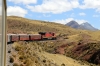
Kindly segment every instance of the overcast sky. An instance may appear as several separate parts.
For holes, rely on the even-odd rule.
[[[7,15],[10,16],[12,15],[19,16],[31,19],[40,20],[53,21],[58,23],[65,24],[72,20],[74,20],[78,22],[80,24],[84,22],[88,22],[89,23],[93,26],[99,29],[100,29],[100,0],[7,0]]]

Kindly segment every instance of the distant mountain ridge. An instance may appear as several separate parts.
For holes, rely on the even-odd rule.
[[[75,21],[73,20],[64,25],[69,26],[73,28],[78,29],[89,30],[93,30],[94,31],[99,29],[93,27],[92,25],[87,22],[80,24],[79,24]]]

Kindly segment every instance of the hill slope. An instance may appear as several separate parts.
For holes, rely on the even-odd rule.
[[[56,35],[64,37],[65,35],[65,37],[68,36],[76,35],[78,36],[69,37],[75,39],[76,41],[76,37],[78,41],[78,37],[81,41],[82,37],[77,35],[86,34],[92,37],[90,38],[94,40],[99,40],[100,37],[99,36],[100,31],[94,31],[96,32],[92,31],[82,30],[72,28],[58,23],[49,22],[36,20],[32,20],[20,17],[14,16],[9,16],[8,18],[7,16],[7,20],[8,26],[7,33],[28,33],[35,34],[33,33],[37,34],[39,32],[55,32],[56,34]]]
[[[13,49],[11,51],[12,56],[10,56],[10,59],[13,59],[13,63],[10,63],[10,66],[14,65],[14,66],[18,65],[16,66],[64,66],[68,65],[69,66],[74,66],[72,65],[77,66],[90,66],[85,64],[86,63],[80,63],[80,61],[75,60],[71,58],[67,57],[63,55],[57,54],[51,54],[44,51],[43,51],[42,47],[37,44],[37,42],[28,42],[30,43],[26,42],[15,42],[12,46]],[[29,49],[31,50],[28,50]]]
[[[65,26],[61,24],[50,22],[41,21],[37,20],[30,20],[25,18],[14,16],[9,16],[11,17],[7,17],[8,29],[8,31],[6,32],[11,33],[22,33],[20,32],[25,33],[25,32],[28,33],[36,33],[42,31],[47,31],[45,32],[50,31],[48,32],[52,31],[50,32],[62,33],[73,34],[78,33],[80,32],[75,30],[75,29]]]
[[[72,28],[61,24],[50,22],[35,20],[30,20],[25,18],[14,16],[9,16],[11,17],[7,17],[8,28],[7,31],[9,33],[27,33],[36,34],[41,31],[50,32],[55,32],[57,35],[57,40],[53,41],[44,41],[36,42],[35,45],[34,45],[34,41],[33,43],[28,42],[30,43],[28,44],[30,47],[27,46],[27,49],[30,49],[32,43],[33,45],[34,46],[37,46],[35,47],[31,48],[33,49],[27,51],[30,54],[30,52],[33,52],[33,54],[37,54],[32,50],[34,49],[35,50],[37,48],[39,49],[38,45],[39,46],[40,46],[41,49],[42,47],[42,50],[38,50],[40,51],[39,52],[41,51],[46,52],[47,55],[50,55],[48,54],[49,52],[51,57],[49,58],[46,56],[49,60],[52,56],[53,57],[55,56],[51,54],[56,54],[54,53],[65,55],[71,57],[75,59],[81,60],[82,58],[82,60],[87,59],[83,56],[87,56],[86,57],[89,55],[90,57],[89,53],[86,52],[90,52],[95,54],[98,50],[99,51],[98,47],[99,48],[100,35],[100,31],[95,31],[81,30]],[[22,49],[20,51],[16,51],[19,52],[19,56],[24,53],[21,53],[24,47],[24,45],[22,45]],[[85,51],[81,51],[84,49],[86,49],[84,48],[89,46],[91,48],[87,48]],[[90,63],[95,63],[95,61],[94,60],[96,60],[97,56],[96,56],[93,61]],[[31,56],[32,57],[31,55],[26,56],[28,57],[28,59],[29,61]],[[39,57],[39,59],[42,54],[41,52]],[[40,61],[36,63],[41,63],[41,61]],[[17,49],[21,49],[19,48],[17,47]],[[90,58],[92,57],[88,58],[88,61]],[[95,52],[90,51],[92,50]],[[18,44],[20,44],[19,41]],[[81,43],[82,45],[82,46],[80,45]],[[80,53],[80,54],[78,53],[79,51]],[[57,57],[59,57],[58,54]],[[82,48],[79,47],[84,47]],[[81,49],[79,50],[76,49]],[[44,59],[43,57],[42,60]],[[23,44],[22,42],[21,44]],[[26,44],[25,42],[24,44]],[[93,55],[92,53],[91,55]],[[35,58],[37,58],[36,56]],[[55,61],[57,61],[56,59]],[[78,54],[80,55],[77,55]]]

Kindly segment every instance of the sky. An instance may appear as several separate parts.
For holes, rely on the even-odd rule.
[[[83,22],[87,22],[89,23],[94,27],[100,29],[100,25],[99,27],[100,23],[100,0],[7,0],[7,16],[18,16],[30,19],[37,20],[42,20],[50,22],[54,22],[58,23],[65,24],[71,21],[71,20],[75,20],[76,21],[80,24],[85,23]]]

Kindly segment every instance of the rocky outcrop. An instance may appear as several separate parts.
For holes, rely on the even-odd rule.
[[[65,54],[65,49],[68,45],[69,44],[65,44],[60,46],[59,46],[55,48],[55,53],[58,54]]]
[[[96,64],[100,64],[100,49],[96,51],[95,51],[93,55],[88,59],[88,62]]]
[[[97,44],[99,43],[87,43],[83,41],[76,44],[74,41],[73,44],[69,45],[70,44],[64,44],[60,46],[56,47],[55,52],[55,53],[68,55],[69,56],[79,60],[84,60],[90,63],[96,64],[100,64],[100,49],[98,49],[96,48],[96,44],[99,45]],[[69,49],[68,48],[73,45],[74,43],[75,45]],[[67,48],[67,49],[66,50],[66,48]]]

